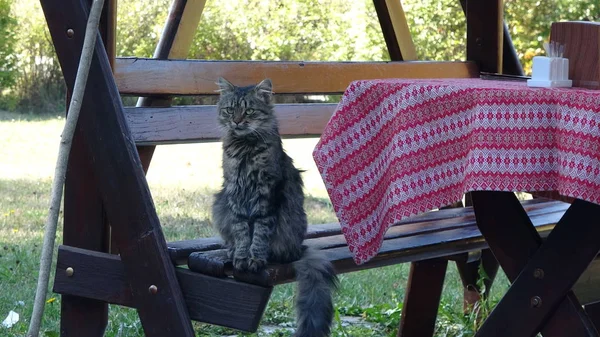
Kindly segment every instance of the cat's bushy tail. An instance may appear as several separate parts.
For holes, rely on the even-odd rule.
[[[294,263],[297,283],[296,304],[297,330],[294,337],[325,337],[329,336],[334,313],[332,296],[333,292],[337,287],[337,277],[332,265],[321,252],[306,247],[302,257]]]

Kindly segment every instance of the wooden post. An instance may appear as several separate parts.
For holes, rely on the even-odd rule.
[[[64,197],[64,217],[63,244],[75,247],[105,252],[109,250],[110,228],[105,219],[103,207],[97,188],[97,184],[92,168],[91,159],[87,154],[85,142],[81,128],[78,128],[74,134],[72,147],[70,153],[65,184]],[[79,297],[64,295],[61,299],[61,308],[60,329],[62,337],[91,336],[103,336],[108,320],[108,305],[103,302]],[[99,30],[111,64],[115,61],[115,48],[116,12],[117,0],[105,0],[104,8]],[[70,91],[68,86],[67,101],[67,107],[70,100]],[[76,33],[83,38],[83,30]],[[78,67],[76,62],[72,67]],[[86,112],[82,107],[82,114]]]
[[[419,261],[411,263],[411,267],[408,284],[406,290],[400,325],[397,336],[400,337],[426,337],[433,336],[446,271],[448,263],[446,259],[435,259],[429,260]]]
[[[467,60],[475,61],[479,66],[481,72],[502,73],[503,57],[502,49],[503,43],[503,0],[466,0],[466,6],[467,28]]]
[[[516,51],[512,42],[511,36],[506,23],[503,23],[503,30],[502,53],[502,74],[519,75],[524,75],[524,72]],[[459,0],[464,14],[466,15],[467,0]]]
[[[400,0],[373,0],[374,4],[379,20],[386,44],[392,61],[408,61],[417,59],[416,51],[408,26],[405,14]]]

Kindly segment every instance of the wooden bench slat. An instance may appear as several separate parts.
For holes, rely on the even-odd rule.
[[[174,268],[191,319],[213,324],[225,326],[240,330],[254,332],[257,328],[273,288],[239,282],[233,279],[220,279],[192,272],[182,268]],[[126,280],[124,266],[119,256],[61,245],[58,250],[58,257],[53,291],[65,295],[70,295],[88,298],[129,307],[134,307],[131,291]],[[64,271],[68,267],[73,268],[74,272],[70,278]]]
[[[386,238],[391,238],[414,235],[434,231],[439,231],[474,224],[474,215],[472,207],[461,208],[447,209],[425,213],[396,223],[388,231],[385,235]],[[187,240],[167,243],[171,259],[177,264],[187,264],[187,258],[192,252],[214,250],[223,248],[223,241],[218,237],[213,237],[209,238],[201,238],[193,240]],[[557,201],[550,201],[541,198],[523,201],[523,206],[530,216],[555,212],[564,212],[569,204]],[[307,243],[320,241],[313,239],[323,237],[329,237],[341,234],[341,229],[338,223],[312,225],[308,226]],[[336,245],[345,245],[345,240],[336,239]]]
[[[217,109],[215,105],[205,105],[203,106],[191,106],[157,107],[125,108],[125,115],[132,133],[133,138],[137,145],[152,145],[176,143],[218,141],[222,134],[217,123]],[[280,133],[284,138],[297,137],[319,137],[338,104],[332,103],[308,103],[304,104],[279,104],[274,107],[280,126]]]
[[[215,84],[218,77],[222,76],[239,86],[255,84],[268,77],[272,79],[275,93],[338,94],[343,93],[351,81],[362,79],[396,78],[472,78],[480,76],[476,64],[472,62],[446,62],[424,61],[389,62],[305,62],[253,61],[213,61],[191,60],[162,60],[138,58],[117,58],[115,64],[115,80],[121,94],[146,96],[161,95],[214,95],[217,88]]]

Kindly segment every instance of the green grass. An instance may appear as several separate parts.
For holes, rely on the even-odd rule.
[[[0,248],[0,322],[12,310],[20,314],[20,321],[9,330],[0,326],[0,336],[23,336],[27,331],[36,286],[40,249],[59,137],[64,120],[56,118],[34,118],[20,121],[19,116],[0,112]],[[185,239],[215,235],[209,223],[212,195],[221,182],[220,161],[220,144],[214,143],[163,146],[158,148],[149,172],[148,180],[167,240]],[[341,275],[341,287],[334,298],[338,316],[332,336],[395,336],[409,270],[408,263],[394,266]],[[311,155],[317,139],[302,140],[285,140],[286,149],[294,158],[296,165],[308,171],[304,174],[307,194],[306,208],[311,223],[335,222],[336,218]],[[291,336],[286,327],[293,327],[293,285],[283,285],[275,288],[261,324],[280,328],[268,334],[241,334],[236,331],[194,322],[197,336]],[[462,314],[462,287],[454,264],[450,264],[446,277],[435,336],[469,336],[473,334],[474,318]],[[106,336],[144,336],[135,310],[111,306]],[[43,325],[44,336],[57,336],[59,329],[60,296],[49,291]],[[509,285],[502,273],[495,283],[490,301],[494,304]],[[361,324],[348,324],[347,316],[358,317]],[[57,244],[62,241],[62,233],[59,228]]]

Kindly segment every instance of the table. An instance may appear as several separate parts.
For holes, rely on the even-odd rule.
[[[528,88],[524,82],[471,79],[389,79],[356,81],[350,84],[314,150],[313,157],[322,176],[349,247],[357,264],[365,263],[377,254],[387,229],[396,221],[459,201],[465,193],[472,192],[474,208],[479,228],[513,285],[479,332],[483,336],[531,336],[541,330],[545,336],[557,335],[594,336],[598,335],[570,289],[581,274],[600,250],[600,153],[600,92],[575,88]],[[554,191],[575,200],[543,245],[512,191]]]

